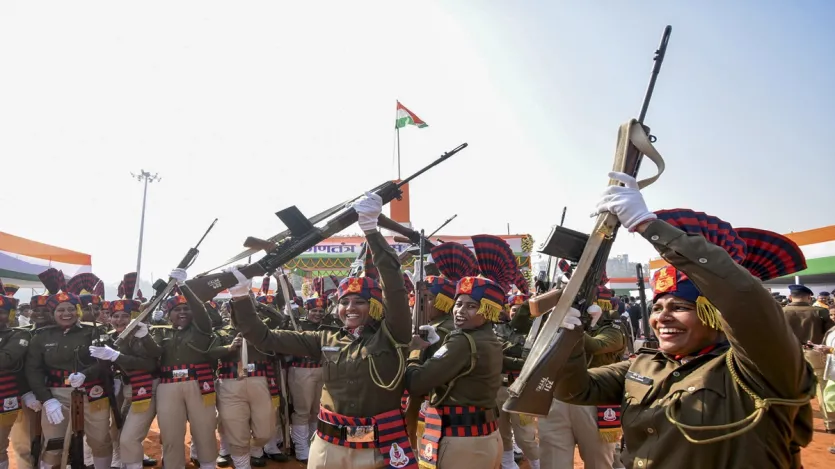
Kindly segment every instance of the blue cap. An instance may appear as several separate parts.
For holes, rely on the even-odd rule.
[[[824,291],[823,291],[818,294],[818,296],[830,297],[830,292]]]
[[[803,294],[814,295],[813,294],[812,290],[805,286],[805,285],[793,284],[788,286],[789,289],[792,294],[797,294],[795,293]]]

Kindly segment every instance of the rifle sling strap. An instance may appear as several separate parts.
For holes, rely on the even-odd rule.
[[[618,133],[618,138],[615,161],[613,168],[616,171],[623,171],[626,157],[630,143],[641,153],[653,162],[656,166],[658,171],[654,176],[644,179],[638,182],[639,189],[643,189],[656,181],[665,170],[665,162],[659,152],[655,149],[642,125],[634,118],[620,126]]]

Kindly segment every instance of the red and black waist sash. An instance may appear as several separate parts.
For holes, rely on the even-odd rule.
[[[190,381],[198,381],[201,393],[204,397],[215,392],[213,371],[209,364],[202,363],[196,364],[186,364],[170,366],[162,366],[160,372],[160,384],[176,383]]]
[[[472,406],[427,406],[424,410],[425,418],[425,429],[421,439],[419,455],[421,467],[436,468],[438,461],[438,450],[440,441],[444,437],[473,437],[490,435],[498,429],[498,409],[488,409]]]
[[[2,408],[0,408],[0,418],[5,414],[14,413],[20,409],[21,396],[18,378],[15,373],[5,372],[0,372],[0,400],[3,404]]]
[[[353,449],[369,449],[376,448],[384,457],[387,467],[404,469],[417,469],[418,465],[407,435],[404,417],[399,408],[369,418],[361,417],[350,417],[332,412],[320,407],[317,434],[320,438],[329,443]]]
[[[130,371],[126,373],[128,382],[131,386],[131,407],[133,411],[140,412],[147,409],[153,396],[153,381],[158,378],[157,372],[150,372],[142,370]]]
[[[317,361],[310,357],[297,357],[295,355],[289,363],[289,366],[299,368],[322,368],[321,362]]]
[[[280,396],[280,386],[279,386],[275,367],[273,363],[268,361],[258,361],[260,362],[250,363],[247,367],[247,377],[253,377],[262,376],[266,378],[269,391],[274,405],[278,405],[277,397]],[[238,362],[221,362],[218,372],[218,379],[238,379]]]
[[[85,379],[84,383],[78,389],[86,393],[88,398],[88,402],[91,403],[107,398],[103,385],[103,381],[99,379]],[[61,388],[71,387],[69,383],[69,377],[72,372],[64,370],[54,369],[49,369],[47,374],[46,383],[48,387]]]

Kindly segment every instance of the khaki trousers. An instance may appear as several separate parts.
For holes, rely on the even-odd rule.
[[[321,439],[316,435],[312,443],[309,454],[307,469],[375,469],[387,467],[383,456],[378,449],[374,448],[368,449],[353,449],[329,443]]]
[[[294,410],[291,419],[292,425],[306,425],[317,420],[323,384],[322,368],[312,368],[290,367],[288,371],[288,383],[289,391],[292,397],[293,406]]]
[[[96,411],[91,410],[86,394],[84,400],[84,433],[94,458],[110,458],[112,454],[112,443],[110,439],[110,408],[106,407]],[[53,438],[65,438],[67,426],[70,425],[71,388],[50,388],[53,397],[61,403],[64,420],[58,425],[53,425],[48,421],[45,410],[40,412],[43,432],[45,442]],[[60,464],[62,450],[44,452],[43,461],[52,465]]]
[[[440,440],[437,469],[481,468],[486,469],[500,469],[502,458],[502,438],[498,430],[489,435],[474,437],[451,437],[445,436]]]
[[[12,447],[17,457],[17,469],[32,469],[31,452],[31,424],[34,419],[41,417],[29,408],[23,407],[19,413],[11,432],[10,438]]]
[[[152,385],[152,397],[150,401],[148,409],[143,412],[135,412],[129,405],[131,398],[131,385],[125,386],[128,405],[126,407],[130,409],[125,416],[123,427],[120,434],[119,440],[121,461],[124,465],[131,464],[142,463],[144,456],[144,452],[143,443],[149,432],[150,427],[156,415],[156,398],[157,388],[159,380],[155,379]]]
[[[835,413],[827,411],[824,401],[824,396],[823,392],[826,382],[824,375],[826,360],[826,355],[813,350],[804,350],[804,355],[808,363],[812,366],[817,382],[815,391],[817,400],[825,429],[835,429]]]
[[[250,446],[261,447],[268,441],[276,424],[275,413],[273,409],[266,377],[255,376],[242,379],[225,379],[217,381],[217,404],[221,425],[221,431],[228,445],[229,452],[233,456],[250,455]]]
[[[184,445],[187,420],[190,427],[192,438],[198,454],[198,461],[203,464],[213,463],[218,455],[216,434],[217,412],[214,405],[204,405],[198,381],[193,380],[184,382],[168,383],[160,383],[157,387],[155,396],[156,400],[157,417],[164,456],[164,468],[169,469],[182,469],[185,465],[185,449]]]
[[[615,444],[604,441],[600,435],[597,426],[597,410],[595,406],[578,406],[567,404],[557,400],[553,400],[548,416],[539,420],[539,431],[542,469],[560,469],[573,467],[574,449],[577,444],[586,469],[612,469],[613,465]]]
[[[499,410],[499,428],[502,440],[503,447],[503,451],[509,451],[513,450],[512,437],[515,436],[516,442],[527,459],[534,461],[540,459],[540,452],[539,445],[536,440],[537,423],[536,418],[508,412],[501,410],[504,403],[509,397],[507,387],[503,386],[499,388],[497,399],[497,403]]]

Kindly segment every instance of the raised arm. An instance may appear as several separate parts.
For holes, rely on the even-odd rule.
[[[252,345],[261,350],[275,352],[280,354],[312,357],[317,360],[321,359],[321,336],[325,331],[302,332],[288,331],[271,331],[258,317],[255,310],[255,303],[251,296],[242,296],[231,299],[231,312],[232,324]]]
[[[613,405],[621,403],[624,395],[625,377],[630,365],[629,360],[587,370],[588,361],[583,340],[578,340],[568,360],[562,369],[555,383],[554,397],[564,402],[577,405]]]
[[[407,344],[411,339],[411,312],[408,303],[408,295],[406,291],[399,261],[396,254],[379,231],[375,230],[366,233],[366,238],[371,251],[374,264],[379,272],[386,312],[384,320],[395,340],[400,343]]]
[[[743,373],[759,387],[779,396],[787,398],[794,398],[808,386],[804,384],[805,363],[795,337],[786,322],[783,311],[759,280],[734,261],[724,249],[711,243],[702,236],[690,235],[662,221],[654,220],[638,228],[666,261],[685,274],[721,313],[722,329],[732,346],[734,355]],[[765,363],[769,366],[757,366]]]
[[[193,324],[199,331],[205,334],[211,334],[212,328],[211,320],[204,303],[199,299],[187,285],[183,284],[179,286],[179,287],[183,295],[186,299],[193,314]]]
[[[584,346],[585,352],[589,355],[597,355],[611,353],[620,350],[625,347],[624,337],[622,333],[612,327],[606,327],[595,336],[592,336],[588,334],[584,334]]]

